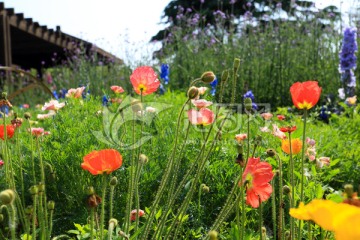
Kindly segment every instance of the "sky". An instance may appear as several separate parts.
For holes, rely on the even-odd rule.
[[[24,18],[31,18],[40,24],[55,29],[58,24],[63,32],[93,43],[105,50],[123,59],[128,63],[133,63],[142,59],[150,59],[152,51],[161,46],[148,44],[150,38],[160,30],[164,28],[164,25],[160,24],[163,11],[170,0],[104,0],[100,1],[96,0],[3,0],[6,8],[14,8],[16,13],[24,13]],[[360,0],[315,0],[317,7],[322,8],[328,5],[332,4],[346,11],[353,5],[360,2]]]

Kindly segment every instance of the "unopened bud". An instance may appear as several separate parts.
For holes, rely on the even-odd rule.
[[[7,92],[2,92],[2,99],[7,99]]]
[[[205,193],[209,193],[210,189],[209,188],[206,184],[201,184],[200,186],[201,190]]]
[[[263,238],[266,238],[266,228],[264,227],[262,227],[261,230]]]
[[[209,231],[208,235],[209,235],[210,240],[217,240],[218,238],[218,232],[214,230],[210,230],[212,231]]]
[[[187,93],[188,98],[190,99],[194,99],[198,97],[199,93],[199,92],[198,88],[193,86],[194,87],[190,87]]]
[[[353,189],[353,185],[351,184],[347,184],[344,186],[345,190],[345,191],[347,198],[352,198],[354,193]]]
[[[145,164],[148,162],[148,158],[145,154],[141,154],[140,153],[139,158],[140,163]]]
[[[276,155],[276,151],[273,149],[268,149],[267,148],[266,153],[269,157],[272,157]]]
[[[115,186],[119,183],[118,182],[117,176],[116,178],[115,176],[111,178],[110,182],[110,186]]]
[[[2,214],[0,214],[0,222],[3,222],[4,218],[4,215]]]
[[[31,194],[31,195],[35,195],[38,194],[39,190],[37,185],[33,185],[35,186],[31,186],[29,190]]]
[[[0,202],[1,200],[2,204],[7,205],[13,203],[14,199],[15,201],[15,196],[16,196],[14,191],[10,189],[6,189],[8,190],[5,190],[1,192],[0,193]]]
[[[45,184],[40,182],[38,185],[38,187],[39,193],[43,193],[45,190]]]
[[[28,120],[31,118],[31,113],[29,112],[25,112],[24,114],[24,118]]]
[[[245,108],[247,111],[251,111],[252,107],[252,99],[250,98],[245,98],[244,101]]]
[[[261,135],[257,135],[255,139],[255,142],[253,142],[257,145],[260,145],[262,140],[262,136]]]
[[[221,81],[224,82],[226,82],[228,80],[229,74],[229,70],[224,70],[222,73],[221,77]]]
[[[89,188],[88,186],[87,193],[89,195],[95,194],[95,191],[93,186],[90,186]]]
[[[117,219],[113,218],[112,217],[109,221],[109,224],[113,224],[114,227],[118,225],[118,223]]]
[[[240,66],[240,59],[239,58],[235,58],[233,64],[234,69],[238,69]]]
[[[285,234],[285,240],[290,240],[291,238],[290,231],[286,231]]]
[[[55,208],[55,202],[53,201],[49,201],[47,206],[48,208],[48,210],[53,211]]]
[[[201,80],[205,83],[209,83],[213,82],[216,78],[215,74],[211,71],[206,71],[208,72],[204,72],[201,77]]]
[[[286,185],[284,185],[283,188],[283,194],[286,195],[290,193],[291,191],[290,187]]]

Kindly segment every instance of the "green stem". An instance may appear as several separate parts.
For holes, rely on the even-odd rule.
[[[290,208],[294,208],[295,204],[295,192],[294,173],[294,165],[292,153],[291,134],[289,131],[289,140],[290,158],[290,179],[291,191]],[[290,229],[291,239],[295,239],[295,233],[294,218],[291,217],[290,220]]]
[[[105,201],[106,196],[107,182],[106,176],[107,175],[103,174],[102,179],[102,200],[101,207],[100,224],[100,239],[105,239],[103,238],[104,230],[104,225],[105,211],[105,207],[106,199]]]
[[[300,171],[301,176],[300,195],[300,202],[304,202],[304,170],[305,154],[306,134],[306,130],[307,112],[308,114],[307,109],[304,110],[303,127],[303,139],[302,148],[301,167],[301,173]],[[302,237],[302,225],[303,221],[301,220],[299,220],[299,239],[303,238]]]
[[[49,230],[47,231],[48,233],[48,238],[46,239],[50,239],[51,237],[51,235],[53,227],[53,221],[52,223],[53,218],[53,214],[54,210],[50,210],[49,219]]]
[[[278,235],[278,239],[281,240],[283,239],[283,221],[284,211],[283,192],[283,184],[282,167],[282,163],[281,159],[277,153],[275,156],[277,158],[279,165],[279,216]],[[276,236],[275,234],[274,236]]]
[[[271,180],[272,190],[271,200],[272,204],[272,213],[273,229],[273,235],[276,239],[277,233],[277,228],[276,211],[276,205],[275,184],[275,180],[274,178]]]
[[[90,210],[90,240],[93,240],[94,228],[94,218],[95,212],[93,206]]]
[[[187,99],[187,100],[183,105],[178,117],[176,129],[176,133],[175,137],[173,150],[170,158],[165,169],[165,171],[153,203],[150,209],[151,211],[145,224],[143,234],[140,239],[144,240],[147,239],[148,233],[149,235],[150,227],[152,226],[152,222],[156,212],[156,209],[164,192],[166,188],[166,186],[174,165],[174,159],[177,148],[178,136],[179,134],[180,122],[182,118],[185,107],[191,99]]]
[[[33,204],[32,221],[32,239],[36,239],[36,227],[37,211],[37,203],[38,205],[37,200],[38,202],[37,198],[38,196],[39,195],[35,194],[33,196]]]
[[[35,153],[34,149],[33,138],[31,131],[32,126],[31,125],[30,120],[27,120],[27,121],[29,125],[30,133],[29,132],[30,136],[31,153],[32,172],[33,178],[33,185],[36,185],[37,183],[35,170],[35,166],[34,151]]]
[[[263,236],[262,227],[263,223],[262,210],[262,203],[259,197],[259,220],[260,240],[263,240]]]
[[[110,220],[113,216],[113,206],[114,190],[115,186],[111,185],[110,187],[110,191],[109,204],[109,218]]]
[[[12,240],[16,240],[16,236],[15,232],[16,228],[16,210],[13,203],[12,203],[8,205],[10,216],[9,227],[11,231],[11,234]]]

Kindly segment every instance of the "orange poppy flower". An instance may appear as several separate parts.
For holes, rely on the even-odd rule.
[[[294,139],[291,139],[291,142],[292,154],[297,154],[301,152],[302,148],[302,141],[298,138]],[[282,140],[281,148],[285,153],[290,154],[290,144],[288,139],[283,139],[285,140]]]
[[[13,137],[15,132],[15,129],[13,125],[6,125],[6,133],[7,139],[9,139]],[[4,125],[0,125],[0,137],[3,141],[5,138]]]
[[[294,83],[290,88],[290,91],[293,103],[298,109],[310,109],[315,105],[316,105],[320,97],[321,91],[321,87],[318,86],[318,82],[316,81],[307,81],[302,83],[298,82]]]
[[[242,181],[238,184],[246,184],[246,203],[254,208],[259,207],[259,203],[267,200],[271,195],[272,191],[272,187],[269,183],[274,175],[272,171],[272,168],[270,164],[266,162],[260,162],[260,158],[249,158],[246,167],[242,176]]]
[[[124,89],[122,87],[114,85],[115,86],[112,86],[110,87],[113,92],[118,94],[119,93],[123,93],[124,91]]]
[[[122,157],[120,153],[114,149],[106,149],[98,151],[93,151],[87,155],[83,158],[84,162],[80,165],[84,170],[88,170],[92,175],[96,175],[105,173],[109,174],[114,171],[121,167],[122,163]]]
[[[281,127],[278,129],[282,132],[287,133],[285,132],[290,133],[296,130],[296,126],[289,126],[285,127]]]
[[[133,71],[133,72],[130,77],[130,80],[136,93],[138,94],[142,94],[144,96],[152,93],[156,91],[160,85],[160,81],[158,79],[157,75],[151,67],[147,66],[142,66],[137,68]]]
[[[11,139],[13,137],[15,130],[15,129],[13,125],[7,125],[6,127],[7,139]],[[0,125],[0,137],[3,141],[5,137],[4,129],[4,125]]]

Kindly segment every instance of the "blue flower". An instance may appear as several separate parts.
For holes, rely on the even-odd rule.
[[[218,81],[216,77],[215,76],[215,80],[214,81],[210,83],[210,85],[212,88],[210,92],[212,96],[215,96],[216,92],[216,87],[218,83]]]
[[[55,99],[58,100],[59,100],[59,97],[56,90],[55,90],[52,92]]]
[[[6,114],[7,116],[9,112],[9,107],[6,105],[4,105],[0,107],[0,110],[1,112]],[[1,117],[2,117],[2,113],[0,116]]]
[[[167,85],[169,82],[169,65],[167,64],[162,64],[161,66],[160,77],[164,80],[164,84]]]
[[[159,91],[160,91],[160,95],[163,95],[166,91],[166,90],[162,84],[160,84]]]
[[[341,72],[355,68],[356,68],[356,63],[357,59],[355,53],[358,49],[356,38],[357,29],[353,27],[346,27],[344,31],[344,36],[342,44],[342,48],[339,55],[340,59],[340,68]]]
[[[255,99],[254,95],[250,89],[249,91],[248,91],[243,95],[244,99],[246,98],[250,98],[254,103]]]
[[[102,104],[103,106],[107,106],[109,101],[107,96],[105,94],[102,98]]]

